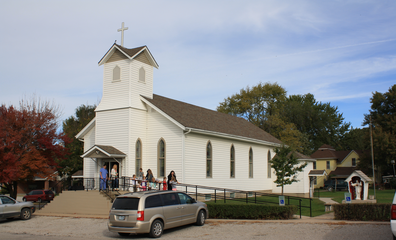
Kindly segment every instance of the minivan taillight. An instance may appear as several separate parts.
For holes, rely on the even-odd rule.
[[[137,221],[144,221],[144,211],[138,211],[137,214]]]
[[[394,204],[392,204],[391,211],[391,218],[392,220],[396,220],[396,205]]]

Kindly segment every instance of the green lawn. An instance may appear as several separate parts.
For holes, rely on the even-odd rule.
[[[376,195],[377,203],[392,203],[395,192],[395,190],[376,190]],[[343,199],[344,201],[344,193],[348,191],[346,191],[328,192],[330,191],[321,190],[319,194],[320,197],[324,197],[331,198],[335,201],[341,203]],[[374,191],[373,189],[369,189],[369,195],[374,195]],[[314,197],[318,197],[318,193],[316,191]]]
[[[395,190],[376,190],[376,195],[377,203],[392,203],[395,192]],[[312,217],[313,217],[325,214],[325,210],[324,203],[318,199],[318,192],[315,192],[315,198],[313,198],[311,203],[312,205]],[[319,194],[321,198],[322,197],[332,198],[335,201],[341,203],[344,198],[344,193],[347,191],[328,192],[330,191],[321,190]],[[264,204],[275,205],[279,205],[279,197],[274,197],[263,196],[261,197],[257,197],[256,201]],[[226,203],[229,204],[246,204],[245,199],[235,200],[228,200],[227,198]],[[285,202],[290,204],[299,206],[299,200],[290,198],[288,200],[286,196]],[[303,216],[310,216],[310,209],[308,208],[302,207],[301,210]],[[309,207],[309,199],[302,199],[301,205]],[[254,197],[249,197],[249,204],[254,204]],[[373,189],[369,189],[369,195],[374,195]],[[216,200],[219,202],[223,203],[223,200]],[[295,214],[299,215],[299,211]]]

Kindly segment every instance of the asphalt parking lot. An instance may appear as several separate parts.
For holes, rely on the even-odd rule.
[[[363,224],[351,224],[343,222],[337,223],[302,223],[292,222],[288,223],[261,221],[231,221],[213,220],[209,219],[205,225],[201,227],[192,225],[166,230],[160,239],[225,239],[229,240],[238,239],[302,239],[306,240],[313,239],[371,239],[392,239],[390,225],[385,223],[373,224],[361,223]],[[149,235],[132,235],[126,238],[110,232],[107,229],[107,219],[60,217],[33,216],[32,219],[25,221],[20,220],[0,221],[0,239],[53,239],[57,240],[76,239],[147,239]]]

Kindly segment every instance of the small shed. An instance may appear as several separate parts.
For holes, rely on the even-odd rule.
[[[328,173],[324,170],[311,170],[308,175],[310,179],[310,197],[312,198],[313,196],[315,181],[317,178],[318,177],[322,176],[326,176],[327,174]]]
[[[368,192],[369,184],[372,180],[365,174],[361,171],[360,170],[356,170],[345,180],[348,184],[348,189],[351,194],[352,200],[367,200],[368,198]]]

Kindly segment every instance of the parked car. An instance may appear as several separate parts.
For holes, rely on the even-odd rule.
[[[40,202],[45,201],[49,201],[53,200],[54,196],[54,193],[50,190],[33,190],[23,197],[22,199],[25,203],[27,201]]]
[[[392,234],[393,235],[393,239],[396,240],[396,191],[395,193],[392,204],[391,209],[391,218],[390,222]]]
[[[29,202],[19,202],[12,198],[4,195],[0,195],[0,219],[8,219],[16,217],[20,217],[23,220],[27,220],[31,218],[31,214],[35,212],[35,207],[33,203]]]
[[[330,191],[334,190],[336,188],[338,190],[348,190],[348,183],[343,180],[338,179],[337,182],[333,179],[329,180],[327,180],[324,184],[324,189],[326,189]]]
[[[116,232],[121,236],[127,236],[131,233],[148,233],[152,237],[158,238],[163,234],[163,230],[188,224],[195,223],[200,226],[204,225],[206,219],[208,215],[208,209],[206,204],[198,201],[183,192],[175,191],[142,191],[121,195],[116,198],[109,213],[108,229],[112,232]]]

